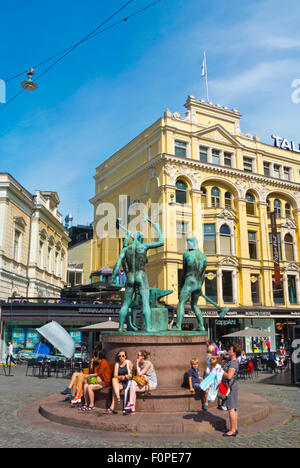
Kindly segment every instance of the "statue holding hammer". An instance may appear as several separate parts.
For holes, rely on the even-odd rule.
[[[140,294],[142,301],[142,311],[144,318],[147,332],[151,332],[151,320],[150,297],[150,293],[148,280],[145,268],[147,261],[147,250],[159,247],[164,244],[164,239],[159,224],[153,222],[144,215],[144,222],[148,222],[153,225],[159,235],[157,241],[149,243],[143,243],[144,237],[141,232],[130,233],[118,223],[118,227],[126,231],[126,237],[124,245],[113,271],[112,278],[112,284],[114,284],[116,276],[122,264],[126,264],[127,281],[125,289],[125,299],[120,311],[120,318],[119,331],[123,333],[125,320],[129,316],[130,310],[135,294]],[[132,241],[129,243],[131,237]]]
[[[207,258],[205,254],[198,249],[198,241],[195,237],[187,239],[188,248],[188,252],[185,252],[183,256],[183,276],[184,284],[180,294],[180,298],[177,310],[177,318],[176,329],[181,331],[185,305],[191,297],[191,305],[198,321],[198,331],[205,331],[204,323],[202,313],[198,305],[198,300],[200,296],[204,297],[207,301],[211,303],[220,311],[218,316],[224,317],[229,310],[228,306],[222,308],[211,299],[206,296],[202,293],[202,289],[205,278],[205,274],[207,265]]]

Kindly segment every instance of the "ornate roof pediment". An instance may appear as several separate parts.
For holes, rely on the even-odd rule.
[[[26,223],[23,217],[21,216],[15,216],[14,219],[15,226],[16,224],[20,229],[24,231],[26,227],[27,224]]]
[[[199,137],[209,140],[213,141],[215,143],[221,143],[228,144],[231,146],[240,147],[241,149],[242,145],[235,137],[234,137],[223,127],[219,124],[216,125],[196,132],[192,135]]]
[[[219,261],[219,265],[222,266],[228,266],[237,267],[239,266],[238,261],[231,257],[224,257]]]
[[[236,221],[236,217],[235,216],[229,209],[225,208],[217,215],[217,218],[220,218],[226,220],[231,220]]]
[[[284,270],[288,272],[289,271],[293,271],[300,272],[300,266],[299,264],[295,262],[292,262],[288,264],[284,269]]]
[[[283,225],[282,226],[283,228],[297,230],[297,227],[295,223],[291,218],[287,218]]]

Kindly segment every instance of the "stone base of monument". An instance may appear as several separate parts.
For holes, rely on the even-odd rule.
[[[200,376],[204,373],[206,366],[207,337],[206,332],[184,332],[175,330],[167,332],[159,332],[151,334],[131,332],[124,333],[110,332],[103,334],[102,342],[109,362],[113,369],[117,352],[122,349],[126,351],[129,359],[134,363],[140,350],[150,351],[150,359],[155,368],[158,382],[158,388],[152,392],[138,395],[136,411],[143,412],[159,413],[163,411],[178,412],[188,411],[199,408],[199,396],[193,394],[187,389],[182,387],[184,376],[190,367],[190,360],[197,358],[199,362]],[[96,406],[104,409],[110,405],[111,392],[104,391],[97,394]]]
[[[131,440],[148,435],[149,440],[165,441],[170,440],[186,440],[202,437],[222,438],[222,431],[229,428],[228,411],[218,411],[215,406],[211,406],[207,412],[201,410],[201,405],[198,401],[198,407],[193,410],[182,412],[176,412],[176,398],[173,402],[172,411],[165,410],[159,413],[147,412],[138,412],[134,415],[123,416],[121,407],[117,407],[118,413],[113,415],[105,415],[104,410],[97,408],[91,412],[83,412],[69,405],[60,394],[55,394],[45,398],[38,403],[38,409],[40,414],[49,421],[68,426],[81,431],[85,429],[96,431],[100,431],[101,437],[110,438],[119,438],[123,440]],[[249,435],[261,432],[265,433],[272,429],[282,426],[291,420],[291,414],[288,409],[274,402],[270,402],[259,396],[239,391],[239,431],[241,435]],[[25,422],[32,425],[32,415],[37,408],[36,403],[34,407],[29,405]],[[43,421],[39,421],[39,430]],[[55,426],[55,430],[59,431],[59,426]],[[106,433],[111,432],[111,436]]]

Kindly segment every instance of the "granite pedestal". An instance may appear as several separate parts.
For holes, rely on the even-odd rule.
[[[177,412],[188,411],[194,408],[195,402],[195,395],[188,390],[182,387],[184,375],[190,367],[190,360],[196,358],[199,360],[200,375],[203,375],[206,367],[206,343],[208,338],[205,332],[195,332],[171,331],[169,332],[161,332],[150,334],[143,333],[129,332],[122,334],[118,332],[108,332],[103,334],[102,342],[107,356],[108,361],[113,368],[118,351],[123,350],[127,351],[128,359],[134,363],[137,357],[138,351],[143,350],[150,352],[150,359],[154,366],[157,374],[158,384],[158,388],[149,393],[138,395],[136,409],[139,412],[151,412],[156,413],[164,411]],[[96,399],[96,406],[104,409],[109,406],[111,395],[106,391],[97,392]],[[199,401],[196,406],[199,407]]]

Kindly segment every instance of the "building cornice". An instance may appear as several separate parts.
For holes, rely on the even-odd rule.
[[[204,170],[211,173],[218,175],[235,177],[239,176],[242,178],[250,181],[263,182],[278,188],[300,191],[300,184],[295,182],[282,180],[269,177],[259,174],[246,172],[239,169],[216,165],[202,162],[192,159],[181,158],[174,155],[164,153],[160,155],[162,160],[163,161],[176,164],[184,165],[194,169]]]
[[[164,164],[169,163],[194,169],[215,175],[222,176],[224,179],[224,176],[235,177],[246,180],[260,183],[265,185],[267,184],[275,188],[300,192],[300,184],[295,182],[282,180],[269,177],[259,174],[250,173],[234,168],[228,168],[224,166],[215,165],[198,161],[193,159],[181,158],[177,156],[165,153],[160,153],[153,159],[138,168],[119,182],[113,185],[90,199],[90,203],[94,205],[109,194],[115,191],[121,185],[125,184],[145,171],[151,168],[155,168],[160,163]],[[167,185],[171,188],[170,184]]]

